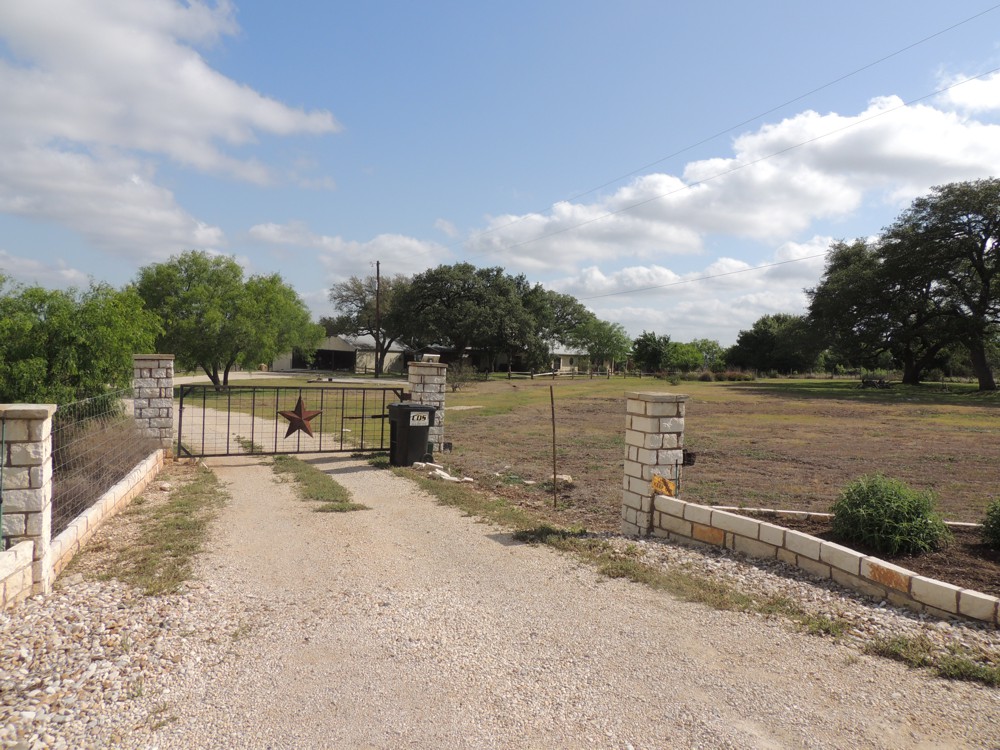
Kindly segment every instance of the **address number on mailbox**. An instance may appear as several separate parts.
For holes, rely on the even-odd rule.
[[[409,416],[409,425],[422,427],[429,426],[429,412],[411,412]]]

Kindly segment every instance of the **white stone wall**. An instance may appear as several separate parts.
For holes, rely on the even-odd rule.
[[[134,415],[135,421],[143,434],[157,439],[162,447],[169,452],[173,442],[173,397],[174,355],[154,354],[133,355],[134,376],[133,381]]]

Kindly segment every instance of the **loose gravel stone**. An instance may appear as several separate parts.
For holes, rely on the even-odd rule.
[[[870,639],[900,635],[925,637],[941,654],[958,646],[1000,661],[998,631],[964,622],[935,620],[872,601],[779,563],[748,560],[724,550],[686,548],[656,541],[604,537],[625,556],[730,584],[756,596],[789,596],[808,612],[849,622],[848,634],[841,640],[803,635],[779,618],[712,610],[622,581],[603,579],[568,555],[515,543],[509,537],[435,504],[404,480],[352,460],[332,459],[323,464],[372,511],[316,515],[265,467],[237,459],[217,468],[234,495],[216,529],[211,551],[199,561],[198,578],[176,595],[151,598],[118,582],[66,577],[53,592],[0,614],[0,748],[122,748],[529,747],[883,748],[1000,746],[1000,690],[942,680],[860,652]]]

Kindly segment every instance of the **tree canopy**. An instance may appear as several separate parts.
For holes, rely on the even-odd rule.
[[[732,366],[762,371],[772,370],[784,373],[805,372],[812,370],[823,347],[816,339],[805,316],[780,313],[761,316],[749,330],[741,330],[734,345],[725,354],[726,362]]]
[[[228,384],[229,373],[234,366],[255,366],[294,348],[309,350],[323,337],[323,328],[311,322],[309,311],[297,293],[276,274],[244,278],[242,268],[231,258],[211,255],[201,251],[188,251],[165,262],[142,267],[137,278],[136,289],[148,308],[159,317],[163,330],[156,343],[159,351],[174,353],[178,367],[185,369],[201,368],[218,388]]]
[[[371,335],[375,346],[375,378],[383,374],[385,357],[390,347],[401,339],[406,329],[406,316],[402,314],[397,303],[397,298],[404,294],[410,280],[406,276],[398,274],[379,278],[372,275],[363,278],[355,276],[334,285],[330,290],[329,298],[338,314],[332,318],[322,318],[321,322],[329,335]]]
[[[86,292],[46,290],[40,287],[10,284],[0,275],[0,401],[10,402],[63,404],[100,395],[109,390],[129,387],[133,373],[132,354],[152,351],[159,327],[157,319],[145,309],[134,289],[116,290],[105,284],[93,284]]]

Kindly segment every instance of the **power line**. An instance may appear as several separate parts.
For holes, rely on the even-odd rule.
[[[752,116],[665,156],[584,191],[572,195],[559,202],[573,201],[607,187],[694,149],[724,135],[835,85],[936,38],[956,29],[1000,8],[1000,4],[996,4],[976,14],[920,39],[795,97]],[[528,215],[548,211],[550,207],[525,214],[510,222],[478,232],[474,233],[464,240],[453,243],[445,247],[455,247],[463,243],[523,222]],[[480,257],[488,253],[483,253],[474,257]]]
[[[602,214],[587,220],[522,241],[503,246],[500,250],[509,250],[553,237],[634,209],[707,183],[808,145],[895,112],[970,82],[1000,71],[999,67],[968,78],[919,97],[909,100],[889,109],[884,110],[865,118],[856,120],[843,126],[749,161],[739,164],[710,176],[684,185],[680,187]]]

